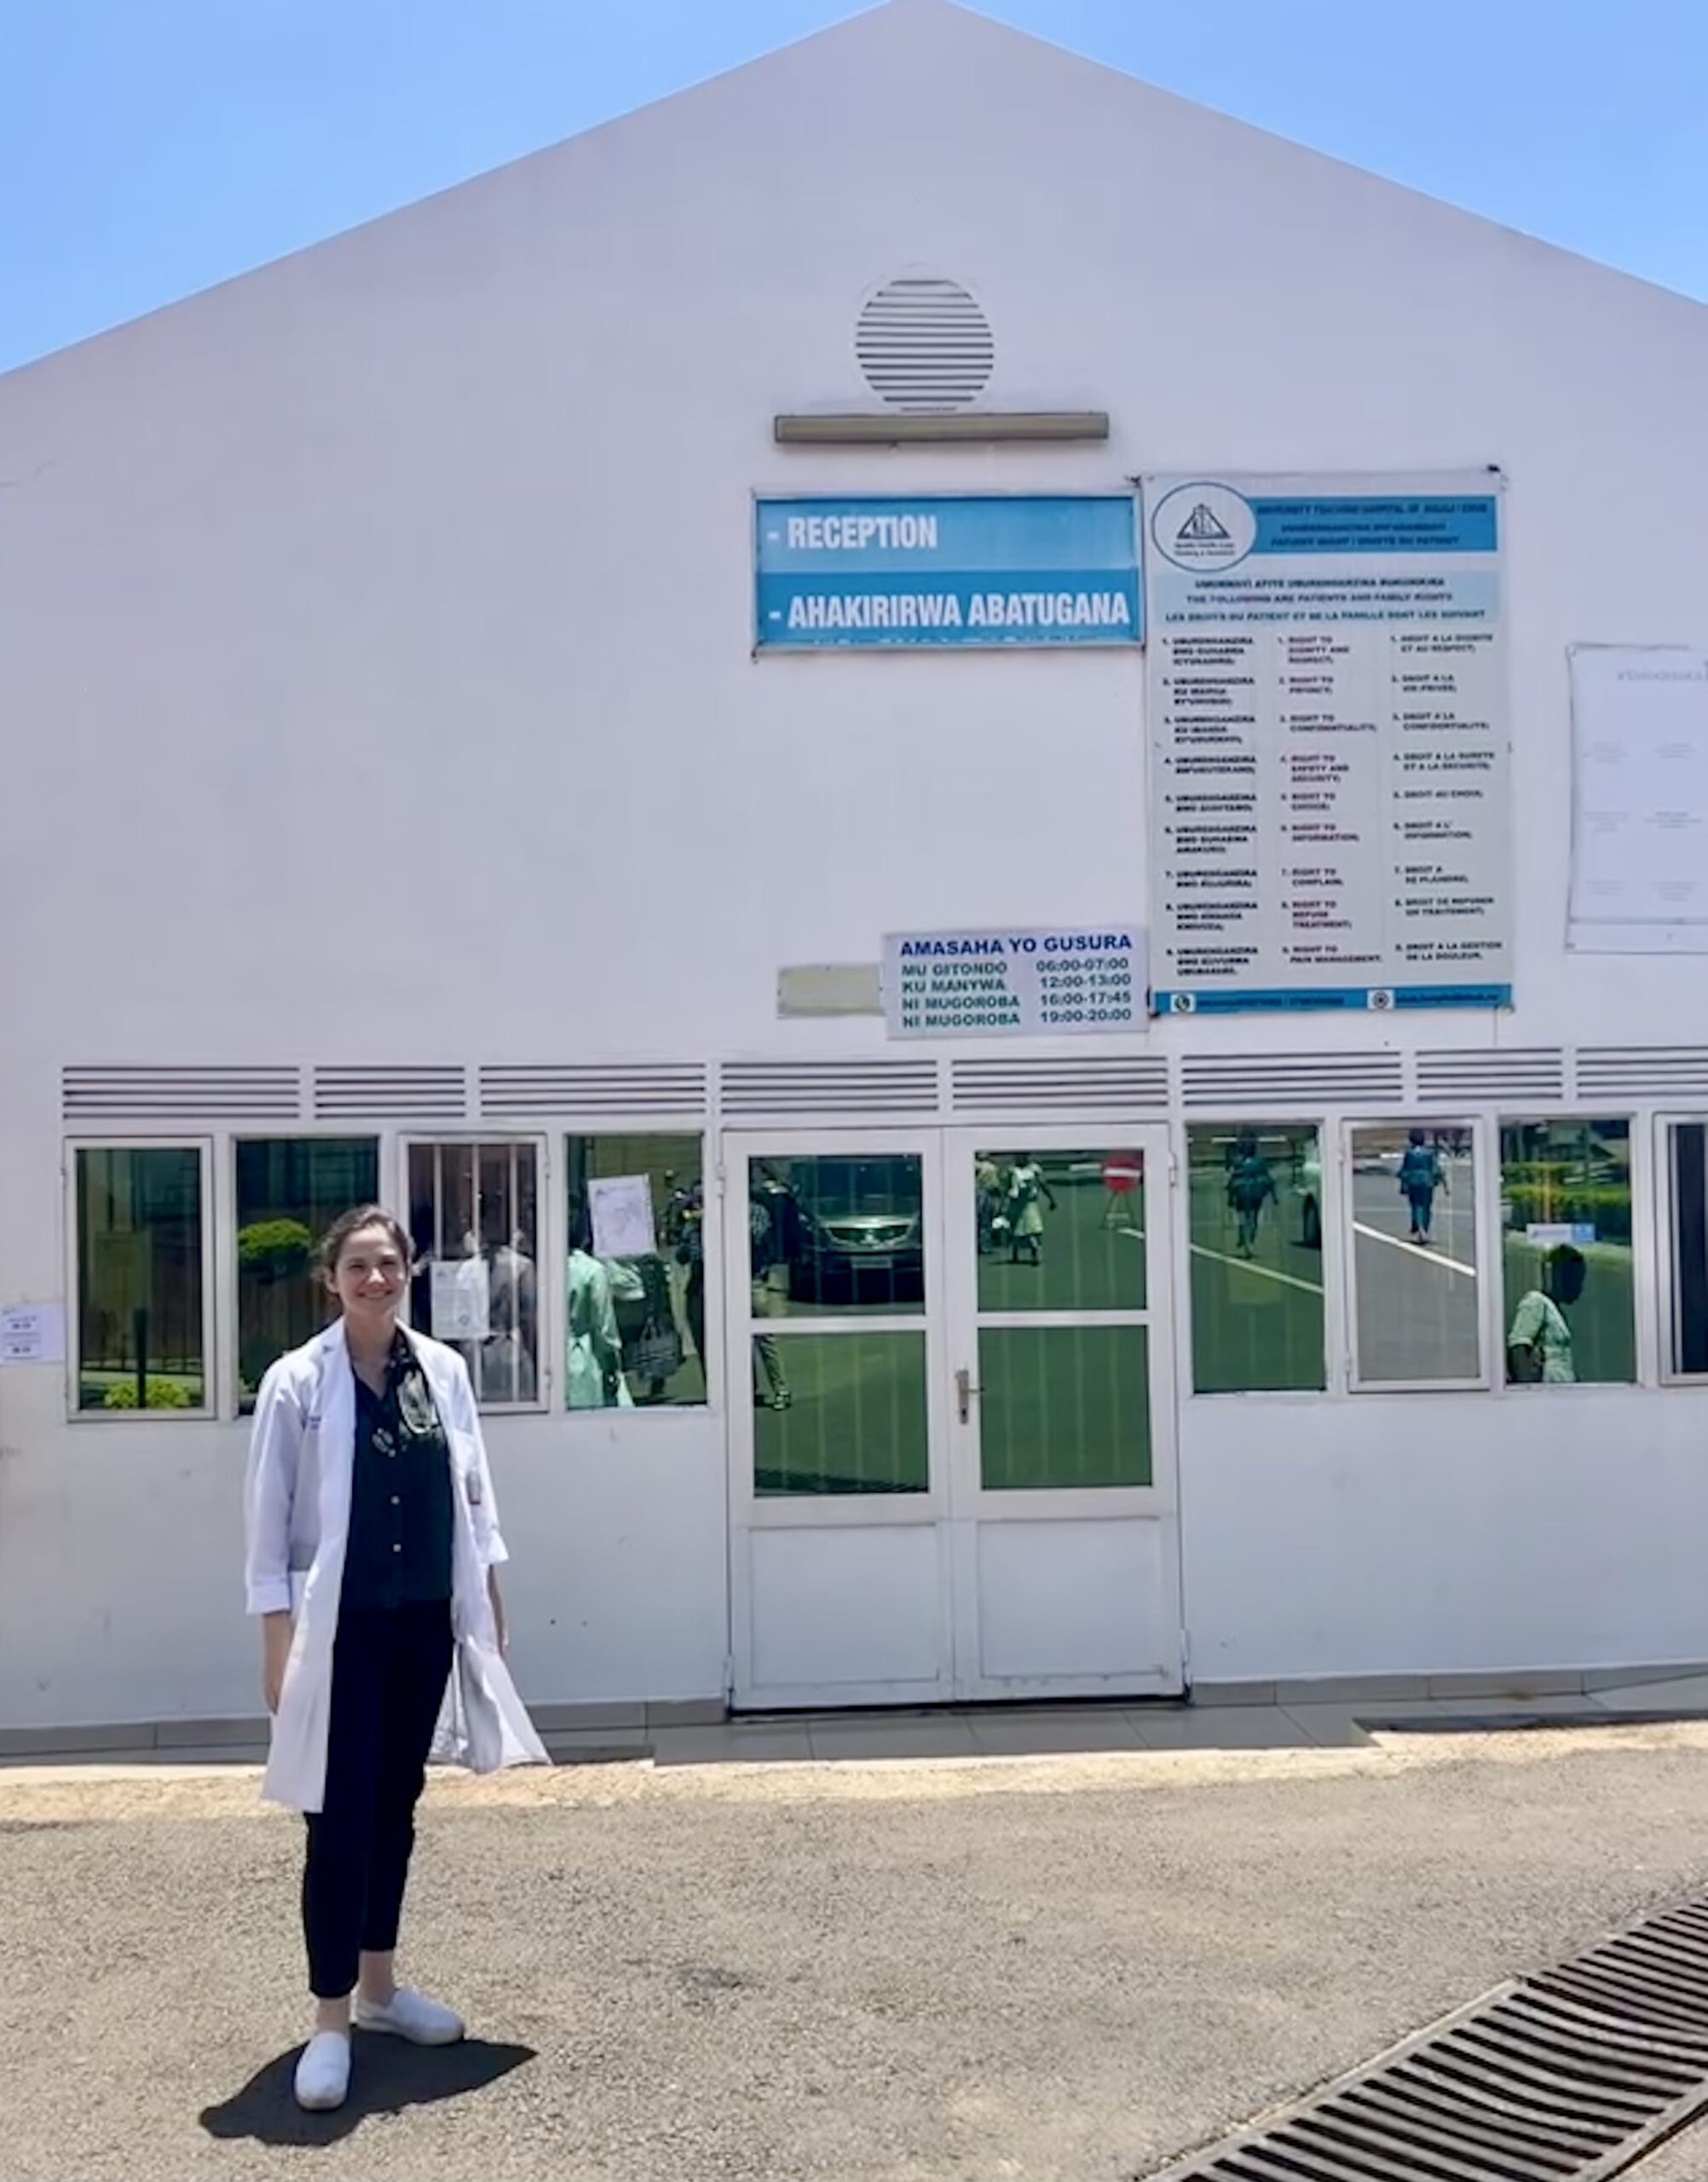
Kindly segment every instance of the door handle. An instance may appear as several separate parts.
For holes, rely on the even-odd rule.
[[[979,1394],[980,1389],[972,1383],[970,1370],[962,1366],[955,1371],[955,1382],[959,1421],[965,1425],[970,1419],[972,1398]]]

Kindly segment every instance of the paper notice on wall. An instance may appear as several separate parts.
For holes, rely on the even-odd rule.
[[[1168,1013],[1487,1007],[1509,1004],[1511,904],[1498,480],[1485,472],[1430,477],[1153,478],[1145,483],[1155,1007]]]
[[[474,1258],[433,1261],[431,1267],[431,1332],[436,1339],[453,1342],[487,1339],[490,1331],[490,1284],[488,1266],[482,1259]]]
[[[0,1365],[57,1364],[64,1361],[66,1352],[66,1326],[64,1306],[58,1302],[50,1302],[0,1307]]]
[[[645,1175],[597,1179],[588,1184],[594,1255],[603,1258],[629,1258],[655,1255],[656,1248],[650,1185]]]
[[[1570,652],[1573,759],[1572,847],[1568,944],[1575,950],[1652,954],[1708,952],[1708,652],[1668,647],[1580,646]]]

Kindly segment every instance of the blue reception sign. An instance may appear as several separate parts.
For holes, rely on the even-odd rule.
[[[1130,494],[1088,496],[980,495],[911,498],[759,499],[756,510],[756,644],[759,649],[949,646],[1135,645],[1141,638],[1134,503]]]

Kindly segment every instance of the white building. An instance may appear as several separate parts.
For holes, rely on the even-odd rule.
[[[0,1729],[252,1715],[257,1652],[239,1586],[242,1398],[270,1354],[312,1325],[302,1232],[370,1190],[398,1206],[478,1325],[521,1681],[540,1704],[782,1706],[1036,1694],[1148,1694],[1276,1678],[1582,1672],[1703,1659],[1708,1479],[1702,1150],[1708,1100],[1708,963],[1567,950],[1572,801],[1570,646],[1708,644],[1708,312],[930,0],[898,1],[761,62],[1,378],[0,1305],[49,1307],[0,1377]],[[1008,927],[1103,932],[1151,915],[1145,651],[1136,646],[754,652],[754,496],[1128,495],[1140,476],[1458,476],[1499,469],[1511,751],[1510,1009],[1168,1017],[1109,1036],[891,1039],[873,1002],[886,934]],[[656,1249],[615,1271],[621,1354],[571,1340],[571,1229],[591,1176],[647,1176]],[[874,390],[856,330],[896,280],[934,326],[959,442],[923,437],[906,373]],[[1584,1244],[1568,1383],[1509,1384],[1508,1333],[1565,1233]],[[1447,1179],[1428,1248],[1410,1242],[1395,1161],[1417,1126]],[[1026,1152],[1042,1166],[1041,1265],[989,1225]],[[1226,1176],[1243,1129],[1277,1187],[1243,1238]],[[998,1171],[981,1251],[975,1186],[982,1153]],[[577,1313],[613,1284],[581,1258]],[[770,1221],[752,1282],[749,1200]]]

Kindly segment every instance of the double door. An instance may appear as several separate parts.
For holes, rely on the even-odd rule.
[[[954,1699],[1177,1693],[1182,1659],[1169,1271],[1169,1169],[1165,1131],[960,1130],[733,1134],[724,1139],[734,1703],[740,1708],[926,1703]]]

